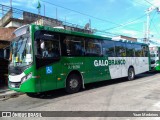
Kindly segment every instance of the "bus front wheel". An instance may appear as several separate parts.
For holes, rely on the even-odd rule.
[[[81,77],[79,75],[75,74],[73,74],[69,75],[69,77],[67,78],[66,85],[66,92],[71,94],[74,93],[78,92],[80,90],[81,86]]]
[[[133,66],[132,68],[131,66],[128,70],[128,80],[133,80],[135,78],[135,74]]]

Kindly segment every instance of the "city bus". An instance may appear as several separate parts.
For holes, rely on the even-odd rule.
[[[160,71],[160,47],[156,46],[150,46],[149,48],[150,52],[151,66],[151,70],[158,71]]]
[[[9,81],[9,88],[16,91],[27,93],[38,93],[57,89],[64,88],[69,93],[74,93],[78,92],[81,88],[85,88],[85,84],[90,83],[119,78],[125,77],[129,80],[133,80],[137,74],[143,73],[150,70],[149,53],[149,49],[147,44],[140,43],[123,40],[115,41],[108,37],[104,37],[91,34],[84,33],[55,28],[44,26],[32,24],[21,27],[14,32],[16,34],[16,38],[12,40],[10,47]]]

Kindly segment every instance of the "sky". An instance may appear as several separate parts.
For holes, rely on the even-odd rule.
[[[44,5],[45,7],[45,15],[52,18],[56,18],[63,21],[77,25],[79,25],[83,27],[90,21],[91,25],[91,28],[100,31],[102,35],[107,35],[107,33],[112,33],[118,35],[126,35],[131,37],[140,38],[144,38],[146,29],[146,24],[147,18],[146,11],[150,8],[160,7],[160,0],[39,0],[41,5],[41,14],[44,15]],[[149,25],[150,31],[150,38],[156,38],[160,40],[160,14],[157,10],[153,10],[150,14],[150,21]],[[35,13],[38,13],[37,7],[38,3],[38,0],[12,0],[12,6],[19,9]],[[10,6],[10,0],[0,0],[0,4],[6,5]]]

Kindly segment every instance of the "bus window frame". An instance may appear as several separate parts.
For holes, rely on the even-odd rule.
[[[54,58],[56,57],[44,57],[41,55],[37,55],[39,54],[35,53],[35,49],[37,49],[37,45],[36,48],[34,45],[34,54],[35,58],[36,68],[38,69],[42,67],[46,66],[50,64],[52,64],[56,62],[60,61],[61,57],[61,49],[60,38],[60,34],[50,31],[42,30],[38,30],[34,32],[34,38],[33,43],[35,46],[35,42],[36,42],[41,39],[42,39],[43,36],[44,38],[44,34],[47,34],[56,35],[54,34],[58,35],[58,39],[59,43],[58,41],[59,45],[59,57]],[[37,34],[39,35],[36,35]]]

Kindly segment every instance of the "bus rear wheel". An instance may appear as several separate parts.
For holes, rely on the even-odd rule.
[[[128,70],[128,80],[134,80],[135,76],[134,68],[132,67],[131,66]]]
[[[74,93],[78,92],[80,90],[81,86],[81,77],[79,75],[75,74],[73,74],[69,75],[69,77],[67,78],[66,85],[66,92],[71,94]]]

